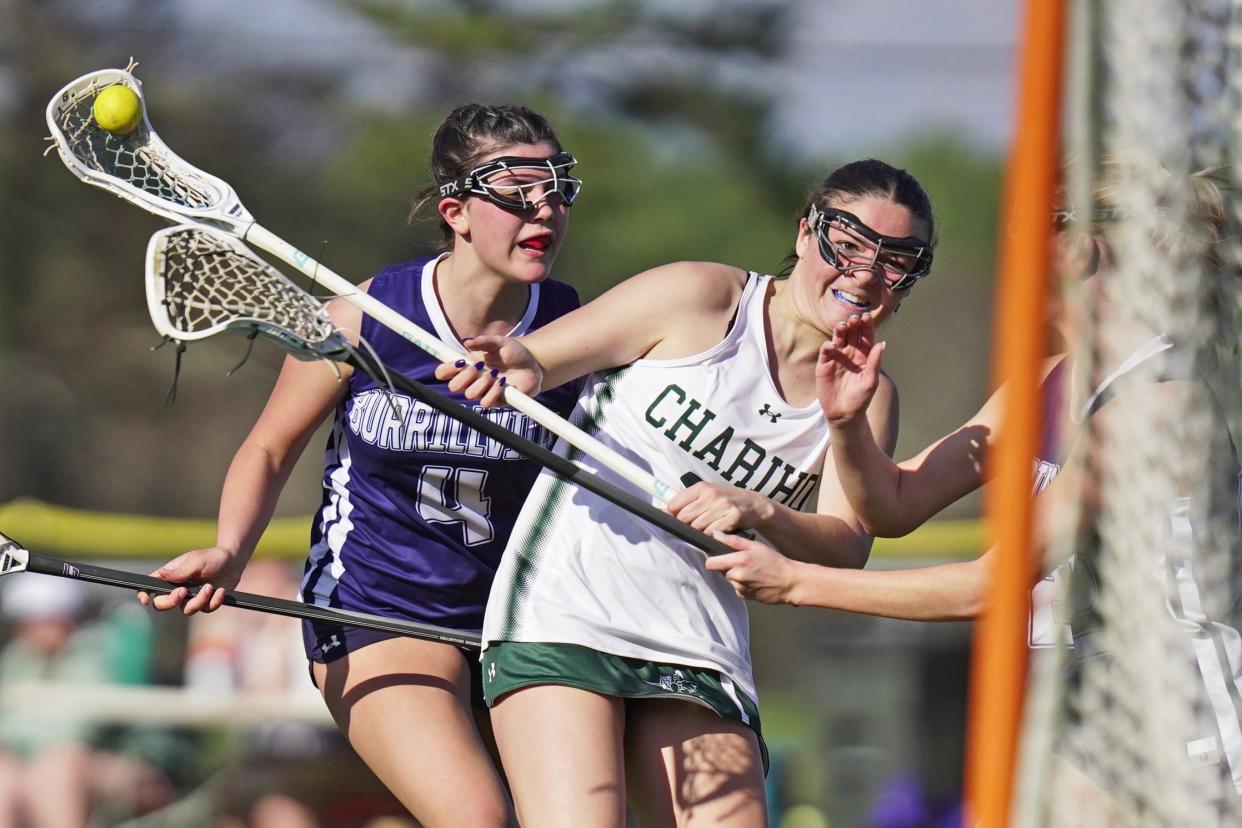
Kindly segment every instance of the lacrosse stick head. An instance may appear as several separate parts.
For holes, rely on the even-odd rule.
[[[196,168],[173,153],[158,137],[149,121],[140,83],[128,70],[106,69],[82,76],[61,89],[49,102],[45,116],[56,148],[63,162],[80,180],[106,190],[175,223],[191,221],[218,225],[241,232],[254,221],[227,183]],[[95,120],[92,107],[100,91],[117,83],[130,89],[138,96],[142,114],[139,124],[129,133],[115,134],[103,129]]]
[[[285,277],[234,237],[207,225],[182,225],[155,232],[148,245],[146,260],[146,288],[149,312],[159,334],[178,342],[201,340],[227,330],[239,330],[264,336],[300,359],[347,360],[353,350],[348,341],[336,330],[324,305]]]

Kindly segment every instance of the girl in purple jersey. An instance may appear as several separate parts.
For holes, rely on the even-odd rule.
[[[229,468],[221,496],[216,546],[184,553],[153,573],[170,582],[206,583],[193,598],[184,587],[162,597],[139,596],[160,611],[180,607],[185,614],[215,610],[237,583],[299,455],[324,417],[335,412],[325,457],[322,505],[314,525],[301,594],[307,602],[478,632],[492,578],[522,501],[539,471],[535,463],[345,365],[343,382],[322,366],[287,358],[268,403]],[[581,182],[568,173],[574,162],[543,117],[525,107],[469,105],[453,110],[434,135],[430,164],[433,181],[414,208],[437,203],[445,252],[383,269],[359,287],[451,344],[484,334],[521,335],[578,306],[575,290],[548,278]],[[336,722],[368,765],[423,825],[512,825],[515,818],[502,780],[489,753],[493,738],[481,698],[477,656],[442,643],[307,622],[304,631],[311,672]],[[448,393],[434,377],[435,360],[342,300],[329,304],[333,320],[352,340],[364,339],[388,368]],[[509,408],[487,414],[527,437],[551,444],[542,428]],[[564,417],[572,409],[577,389],[570,385],[539,398]]]

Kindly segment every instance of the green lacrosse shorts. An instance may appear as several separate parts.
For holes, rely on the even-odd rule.
[[[505,694],[526,687],[543,684],[563,685],[628,700],[661,698],[683,700],[704,705],[726,719],[740,722],[755,731],[766,776],[769,763],[768,751],[762,735],[757,704],[716,670],[654,662],[608,654],[575,644],[514,642],[493,642],[483,653],[484,696],[489,707]]]

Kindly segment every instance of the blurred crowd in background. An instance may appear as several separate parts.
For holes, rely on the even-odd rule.
[[[298,623],[294,619],[228,608],[187,618],[145,610],[128,592],[45,575],[19,574],[0,580],[0,828],[409,828],[415,824],[341,738],[309,679]],[[962,631],[803,610],[825,640],[850,640],[850,649],[803,653],[804,674],[795,678],[776,672],[791,660],[773,640],[760,664],[770,664],[763,684],[777,689],[764,713],[772,718],[772,767],[768,779],[771,823],[779,828],[823,828],[835,824],[871,828],[947,828],[961,823],[956,782],[961,748],[942,744],[929,761],[944,765],[929,773],[929,763],[909,746],[932,743],[962,726],[960,681],[946,665],[965,666],[966,638]],[[297,565],[260,557],[247,568],[240,590],[283,598],[296,598]],[[859,717],[848,692],[790,703],[787,696],[821,683],[826,669],[871,687],[871,719]],[[758,635],[789,635],[782,608],[755,606]],[[914,731],[895,735],[868,724],[883,720]],[[785,648],[808,639],[795,630]],[[916,706],[898,698],[924,697]]]
[[[315,828],[322,826],[389,828],[412,825],[401,808],[358,761],[327,715],[308,677],[297,622],[287,618],[232,610],[166,621],[143,609],[126,593],[44,575],[22,575],[4,580],[0,593],[0,826],[43,828],[127,825],[137,828],[196,826],[215,828]],[[242,589],[287,598],[296,596],[295,570],[285,563],[258,560],[247,572]],[[206,724],[194,709],[207,701],[221,714]]]

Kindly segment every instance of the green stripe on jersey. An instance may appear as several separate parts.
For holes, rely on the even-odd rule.
[[[501,625],[501,638],[506,640],[515,635],[520,621],[520,606],[530,591],[538,570],[543,550],[562,508],[572,496],[573,485],[558,476],[553,482],[542,502],[535,507],[528,503],[524,508],[538,508],[538,514],[524,534],[513,544],[517,558]],[[603,409],[614,401],[616,384],[630,366],[624,366],[601,374],[602,381],[593,397],[589,411],[583,411],[576,426],[593,437],[599,432],[606,418]],[[584,453],[571,445],[566,458],[575,463]]]

